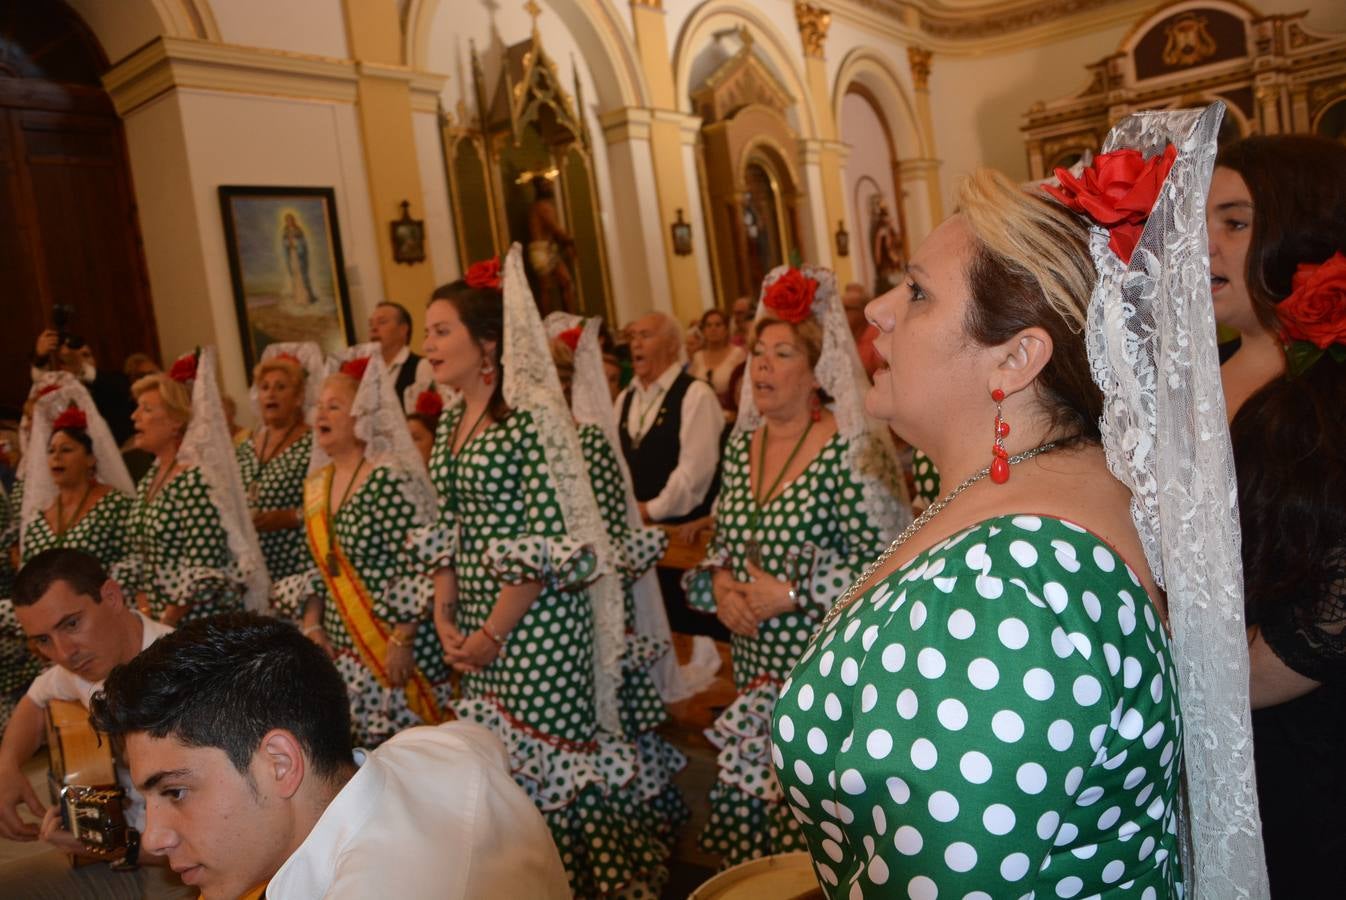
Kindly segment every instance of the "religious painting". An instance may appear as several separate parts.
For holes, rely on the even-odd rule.
[[[249,373],[267,345],[276,342],[312,341],[329,355],[355,342],[333,188],[221,186],[219,190],[227,251],[246,368]]]

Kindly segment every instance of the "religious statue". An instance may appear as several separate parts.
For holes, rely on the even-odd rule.
[[[901,283],[905,275],[906,264],[902,237],[883,197],[877,194],[870,200],[871,223],[870,242],[875,268],[874,296],[879,296]]]
[[[319,301],[312,288],[309,267],[309,253],[306,236],[293,213],[286,213],[282,230],[281,238],[285,267],[290,283],[290,299],[297,305],[309,306]]]
[[[539,281],[538,295],[544,312],[560,309],[570,313],[578,312],[572,276],[566,258],[574,259],[574,239],[563,229],[554,199],[554,188],[549,177],[540,173],[530,180],[534,190],[534,199],[528,210],[529,261]],[[559,296],[560,303],[557,307],[555,298]]]

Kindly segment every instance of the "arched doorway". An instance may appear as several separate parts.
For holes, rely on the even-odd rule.
[[[68,309],[68,331],[88,341],[101,369],[117,369],[128,354],[139,350],[157,356],[158,346],[121,123],[100,80],[109,65],[100,47],[77,15],[61,2],[32,3],[27,0],[0,0],[0,297],[6,297],[6,327],[0,333],[0,406],[18,408],[26,395],[35,336],[55,323],[57,307]]]

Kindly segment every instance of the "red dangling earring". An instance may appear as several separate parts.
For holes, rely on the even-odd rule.
[[[822,405],[820,399],[816,390],[812,392],[810,402],[810,411],[811,421],[816,423],[820,421],[822,416]]]
[[[495,367],[491,364],[489,360],[483,360],[483,364],[481,369],[481,373],[484,384],[488,387],[493,386],[495,375]]]
[[[1009,480],[1010,472],[1009,456],[1004,446],[1004,439],[1010,432],[1010,425],[1002,419],[1001,404],[1005,397],[1004,391],[998,388],[991,391],[991,396],[996,405],[994,431],[993,458],[990,468],[990,478],[997,484],[1004,484]]]

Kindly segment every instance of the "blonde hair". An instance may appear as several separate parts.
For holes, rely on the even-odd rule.
[[[191,420],[191,390],[184,385],[172,379],[168,374],[161,372],[145,376],[136,381],[132,388],[132,397],[138,400],[143,394],[157,390],[165,410],[171,418],[184,425]]]
[[[258,383],[267,374],[274,372],[281,372],[292,378],[301,390],[305,385],[307,374],[303,366],[291,358],[276,356],[261,361],[254,367],[253,376],[254,384]]]
[[[821,355],[823,340],[823,331],[821,326],[812,315],[797,323],[793,323],[768,315],[756,321],[753,327],[752,340],[755,345],[766,328],[772,325],[784,325],[789,328],[803,346],[811,368],[816,367]]]

